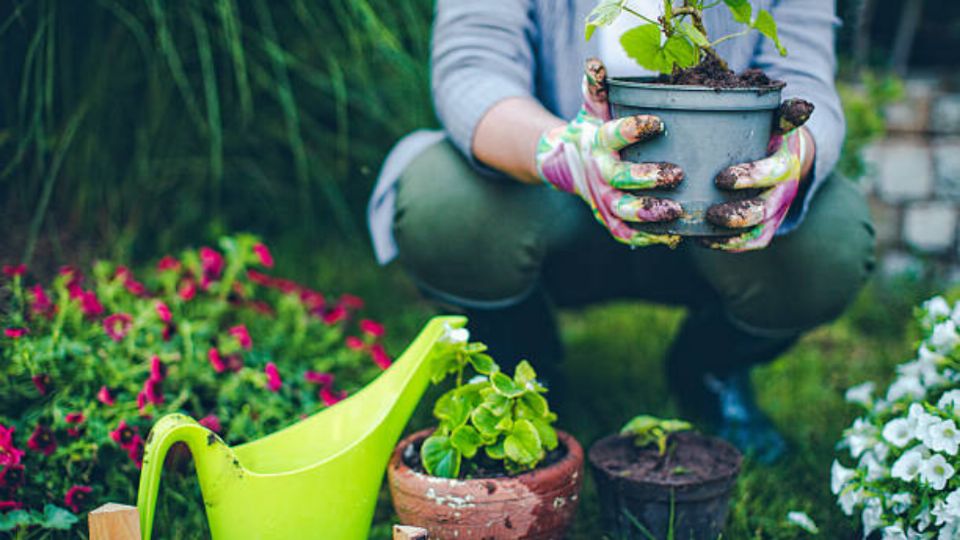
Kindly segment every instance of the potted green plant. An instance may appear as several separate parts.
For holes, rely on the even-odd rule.
[[[727,516],[730,497],[741,466],[742,457],[739,451],[727,442],[695,432],[689,423],[678,420],[665,420],[649,416],[637,416],[625,425],[619,433],[602,438],[590,448],[589,459],[601,505],[601,518],[605,529],[617,538],[645,540],[716,540],[720,534]]]
[[[503,373],[481,343],[467,343],[465,330],[462,335],[443,344],[433,359],[433,382],[438,383],[451,376],[455,377],[454,387],[436,400],[432,413],[438,421],[437,427],[413,433],[398,444],[388,467],[389,487],[395,509],[402,523],[427,528],[432,538],[510,538],[551,539],[563,537],[576,512],[582,478],[583,450],[573,437],[552,427],[556,418],[544,396],[546,389],[538,382],[532,366],[525,360],[518,365],[512,377]]]
[[[730,235],[732,230],[710,224],[705,213],[712,204],[752,195],[718,190],[713,179],[727,166],[759,159],[765,156],[784,82],[772,80],[758,69],[749,69],[739,74],[734,74],[715,50],[715,45],[756,30],[773,41],[781,54],[787,53],[778,39],[776,23],[768,10],[754,8],[748,0],[684,0],[676,7],[674,0],[663,0],[663,15],[654,21],[630,8],[626,0],[602,0],[586,19],[586,37],[588,41],[598,27],[608,25],[623,14],[635,17],[641,24],[625,32],[619,40],[627,55],[644,68],[660,75],[652,78],[608,78],[610,110],[615,118],[647,113],[660,117],[668,128],[664,135],[641,145],[625,148],[620,156],[627,161],[662,161],[676,163],[684,170],[685,180],[668,194],[684,208],[684,214],[678,219],[668,223],[635,225],[644,232],[699,236]],[[704,25],[704,11],[722,3],[729,9],[735,21],[743,25],[743,31],[712,39]]]

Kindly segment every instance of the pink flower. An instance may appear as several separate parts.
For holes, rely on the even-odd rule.
[[[74,485],[67,492],[64,499],[65,505],[71,509],[75,513],[79,512],[88,505],[91,499],[92,488],[88,486]]]
[[[352,350],[359,351],[365,349],[365,344],[362,339],[355,336],[348,336],[345,340],[346,347]]]
[[[25,328],[4,328],[4,334],[8,337],[12,339],[17,339],[28,333],[28,330]]]
[[[265,286],[272,286],[272,278],[269,276],[260,272],[251,269],[247,271],[247,276],[250,281],[258,285]]]
[[[46,456],[50,456],[57,448],[57,444],[53,433],[48,427],[38,424],[28,440],[28,449],[42,453]]]
[[[202,247],[199,251],[203,276],[203,284],[209,285],[209,282],[220,277],[224,267],[224,257],[218,252],[208,247]]]
[[[242,358],[238,355],[231,355],[227,357],[226,364],[226,369],[232,372],[236,372],[240,371],[243,367],[244,363]]]
[[[235,338],[243,349],[250,350],[252,347],[252,341],[245,325],[242,324],[229,328],[228,333]]]
[[[347,317],[347,310],[342,306],[338,305],[323,313],[321,318],[325,324],[332,325],[339,323]]]
[[[117,313],[106,317],[103,321],[103,326],[108,336],[115,341],[119,342],[123,340],[130,330],[132,326],[132,319],[131,315],[124,313]]]
[[[12,278],[24,275],[27,269],[25,264],[19,264],[17,265],[4,265],[2,268],[2,272],[6,277]]]
[[[208,351],[208,359],[210,363],[216,372],[217,373],[223,373],[226,369],[226,365],[223,360],[219,352],[216,348],[212,347]]]
[[[264,370],[267,376],[267,388],[272,392],[278,392],[282,386],[282,381],[276,365],[272,362],[268,362]]]
[[[192,279],[185,279],[181,284],[178,290],[178,295],[182,300],[186,301],[190,301],[195,297],[196,293],[196,282]]]
[[[159,382],[164,380],[166,376],[167,369],[158,356],[154,355],[151,359],[150,379]]]
[[[42,374],[38,374],[31,377],[31,380],[41,396],[45,396],[49,392],[49,387],[52,382],[51,378],[49,374],[43,373]]]
[[[6,512],[14,510],[19,510],[23,508],[23,503],[18,501],[8,500],[0,500],[0,512]]]
[[[376,344],[370,348],[370,355],[375,364],[382,369],[387,369],[392,363],[391,359],[384,349],[382,345]]]
[[[301,290],[300,296],[301,300],[307,309],[312,313],[323,309],[325,305],[325,298],[321,293],[308,289]]]
[[[381,338],[385,333],[385,328],[381,323],[368,319],[364,319],[359,322],[359,326],[362,332],[363,332],[374,338]]]
[[[80,300],[82,312],[89,317],[97,317],[103,313],[104,309],[94,291],[80,291],[77,297]]]
[[[116,271],[115,275],[115,279],[121,279],[126,289],[132,294],[136,296],[142,296],[146,291],[145,286],[134,278],[133,273],[125,266],[119,266]]]
[[[41,285],[37,284],[30,289],[31,301],[31,310],[34,314],[50,316],[52,312],[53,305],[48,296]]]
[[[71,412],[65,415],[65,419],[66,423],[71,424],[81,424],[86,420],[85,415],[81,412]]]
[[[325,405],[331,406],[346,398],[347,395],[345,391],[335,393],[327,386],[323,386],[319,392],[319,396]]]
[[[171,256],[167,255],[160,259],[157,265],[157,269],[162,272],[165,271],[174,271],[179,270],[181,265],[178,260]]]
[[[22,464],[10,464],[4,466],[2,471],[0,471],[0,487],[10,490],[14,490],[23,485],[25,479],[24,468]]]
[[[310,370],[304,373],[304,378],[307,382],[324,386],[330,386],[333,382],[334,378],[333,374],[329,373],[319,372]]]
[[[135,464],[139,470],[142,466],[144,451],[144,442],[140,435],[134,435],[133,439],[128,448],[127,449],[128,456]]]
[[[214,414],[210,414],[198,420],[199,424],[207,428],[216,433],[220,433],[222,429],[221,423],[218,417]]]
[[[164,398],[161,385],[161,381],[151,377],[146,380],[143,387],[142,394],[145,396],[147,401],[153,404],[161,404],[164,402]]]
[[[168,306],[162,301],[158,301],[155,305],[155,309],[161,321],[165,323],[169,323],[172,319],[172,315],[170,310]]]
[[[140,412],[141,416],[145,416],[144,411],[148,402],[148,400],[145,392],[142,391],[137,394],[137,403],[138,411]]]
[[[21,459],[25,453],[14,446],[13,436],[15,428],[12,426],[8,428],[0,424],[0,466],[6,467],[16,465],[20,463]]]
[[[97,394],[97,399],[102,403],[107,406],[111,406],[115,404],[115,398],[112,396],[108,387],[104,385],[100,389]]]
[[[136,428],[129,425],[125,420],[121,420],[117,428],[110,432],[110,438],[118,444],[123,450],[128,450],[135,441],[135,438],[138,436]]]
[[[253,246],[253,251],[257,256],[259,260],[261,265],[267,268],[272,268],[274,265],[274,260],[267,246],[261,243],[258,243]]]

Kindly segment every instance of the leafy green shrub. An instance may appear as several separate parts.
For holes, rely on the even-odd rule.
[[[104,501],[133,502],[146,434],[156,417],[173,412],[189,413],[232,445],[258,438],[338,401],[373,378],[391,362],[380,341],[385,329],[375,321],[357,319],[363,300],[349,295],[334,300],[295,282],[263,273],[274,264],[269,250],[249,235],[221,239],[222,252],[207,247],[184,252],[179,258],[165,257],[151,270],[138,276],[126,267],[100,262],[88,278],[73,268],[64,268],[52,284],[27,284],[24,266],[4,266],[7,283],[0,293],[0,435],[0,530],[70,529],[80,515]],[[183,508],[183,514],[200,512],[195,508]]]
[[[437,384],[451,375],[455,375],[455,387],[436,400],[433,412],[439,423],[435,432],[422,443],[421,460],[426,471],[431,475],[448,478],[470,476],[481,457],[501,464],[506,471],[512,474],[534,469],[545,457],[547,452],[558,447],[558,436],[552,425],[556,418],[543,394],[547,391],[536,379],[536,373],[527,361],[520,362],[512,378],[502,372],[494,360],[485,353],[486,346],[479,343],[467,343],[465,338],[442,344],[432,361],[432,381]],[[470,370],[476,375],[464,383],[464,378]]]
[[[842,83],[838,84],[838,90],[841,97],[846,123],[846,132],[840,160],[836,170],[849,179],[858,180],[867,174],[869,165],[864,159],[863,151],[870,143],[880,139],[886,134],[886,119],[884,113],[886,106],[899,100],[903,95],[902,81],[894,75],[878,75],[868,72],[862,74],[860,84]]]

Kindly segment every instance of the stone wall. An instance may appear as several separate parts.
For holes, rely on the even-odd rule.
[[[958,239],[960,200],[960,94],[944,91],[939,78],[916,76],[905,80],[905,99],[887,109],[888,136],[866,149],[865,156],[870,171],[862,181],[862,187],[869,193],[881,256],[881,268],[885,273],[920,272],[930,269],[952,280],[960,275],[960,243]]]

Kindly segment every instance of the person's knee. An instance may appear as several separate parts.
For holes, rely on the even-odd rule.
[[[447,141],[427,150],[411,164],[402,176],[398,190],[393,228],[399,251],[399,261],[420,287],[454,301],[460,300],[481,302],[500,301],[523,296],[533,287],[538,275],[542,249],[534,227],[518,227],[517,216],[510,216],[512,201],[517,195],[505,181],[481,178]]]

